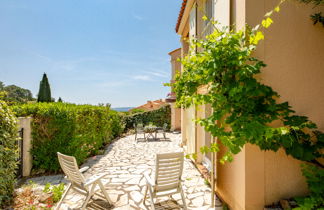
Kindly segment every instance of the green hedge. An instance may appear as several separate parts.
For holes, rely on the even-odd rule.
[[[87,157],[97,154],[100,149],[114,138],[121,134],[123,129],[121,116],[117,112],[112,110],[108,107],[101,106],[81,105],[62,103],[34,103],[13,107],[18,116],[33,116],[32,127],[32,148],[31,152],[33,156],[33,167],[36,169],[43,169],[47,171],[57,172],[60,168],[56,152],[59,152],[70,155],[75,156],[79,164],[83,163]]]
[[[0,100],[0,208],[7,204],[11,199],[14,187],[15,181],[15,170],[17,166],[17,151],[16,147],[17,135],[17,120],[13,113],[5,102]]]
[[[170,128],[171,120],[171,109],[169,105],[168,105],[156,110],[139,113],[133,114],[134,115],[129,115],[124,117],[125,127],[127,129],[132,129],[134,124],[142,123],[145,125],[149,124],[151,121],[154,125],[159,126],[161,126],[162,127],[164,123],[167,123],[169,128]]]

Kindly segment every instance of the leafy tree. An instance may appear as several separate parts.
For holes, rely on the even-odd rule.
[[[26,103],[29,101],[33,101],[34,99],[30,90],[22,88],[18,86],[14,85],[5,86],[5,84],[4,83],[0,81],[0,92],[2,92],[1,96],[2,100],[6,101],[9,104],[17,104]]]
[[[62,103],[64,101],[60,98],[62,97],[59,97],[58,102]]]
[[[40,102],[52,102],[51,92],[50,87],[46,73],[44,73],[43,76],[42,81],[41,79],[40,86],[38,96],[38,97],[37,101]]]
[[[0,81],[0,91],[3,91],[4,87],[4,83]]]
[[[32,94],[30,90],[19,87],[15,85],[4,86],[4,91],[8,92],[7,93],[7,95],[5,98],[6,101],[10,103],[26,103],[33,100]]]

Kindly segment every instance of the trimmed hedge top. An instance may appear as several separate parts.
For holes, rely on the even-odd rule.
[[[83,163],[86,158],[90,156],[98,153],[100,149],[123,131],[122,121],[121,117],[117,112],[112,110],[108,107],[87,105],[79,105],[63,103],[38,103],[34,104],[27,104],[19,106],[15,106],[14,109],[18,116],[33,116],[32,129],[32,148],[31,152],[33,156],[33,168],[38,169],[42,169],[46,171],[58,171],[60,168],[56,153],[60,152],[64,154],[75,156],[79,164]]]

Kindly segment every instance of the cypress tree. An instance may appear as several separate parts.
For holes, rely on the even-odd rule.
[[[52,101],[51,94],[50,86],[48,80],[46,73],[44,73],[43,76],[42,80],[40,82],[40,86],[38,96],[38,100],[36,101],[41,102],[50,102]]]

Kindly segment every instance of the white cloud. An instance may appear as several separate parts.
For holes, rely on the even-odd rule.
[[[99,61],[101,60],[97,57],[93,56],[80,57],[72,59],[55,59],[44,55],[37,52],[29,51],[28,51],[30,54],[51,64],[51,66],[57,70],[72,71],[73,71],[79,68],[81,65],[82,64],[95,61]]]
[[[52,59],[46,56],[42,55],[38,53],[30,52],[37,57],[49,62],[52,62]]]
[[[146,71],[146,73],[150,74],[157,77],[166,78],[170,75],[165,72],[151,71]]]
[[[99,84],[100,87],[108,88],[121,87],[126,85],[129,83],[126,81],[116,81],[114,82],[107,82]]]
[[[145,19],[141,16],[136,14],[131,15],[134,17],[132,18],[136,18],[134,19],[141,21]]]
[[[136,80],[151,81],[152,79],[150,76],[146,75],[137,75],[132,78]]]

